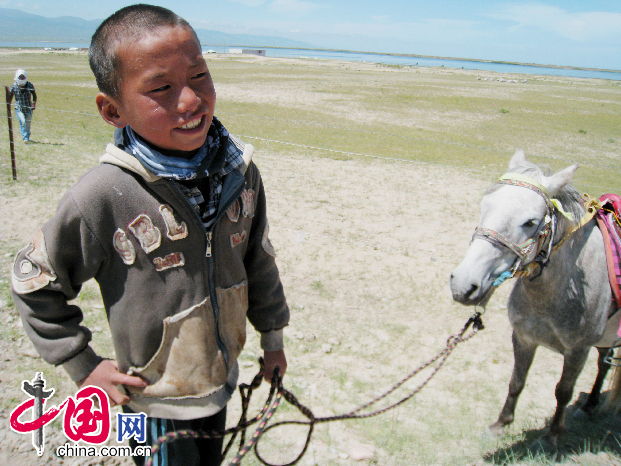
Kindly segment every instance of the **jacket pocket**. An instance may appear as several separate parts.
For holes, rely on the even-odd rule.
[[[196,397],[206,396],[214,392],[226,382],[226,367],[223,356],[215,340],[213,310],[208,297],[205,301],[185,311],[163,320],[164,329],[162,341],[156,353],[144,367],[130,369],[129,374],[140,376],[148,381],[149,385],[143,389],[127,386],[130,393],[139,393],[143,396],[163,398]]]
[[[143,389],[127,386],[130,393],[138,393],[145,397],[167,398],[202,397],[210,395],[222,387],[227,381],[227,366],[223,354],[216,341],[214,311],[209,297],[199,304],[185,311],[165,319],[162,341],[156,353],[144,367],[130,369],[130,374],[139,376],[148,381],[149,385]],[[236,360],[244,346],[246,338],[246,317],[248,305],[247,282],[229,288],[216,290],[219,309],[219,334],[228,354],[229,367]]]

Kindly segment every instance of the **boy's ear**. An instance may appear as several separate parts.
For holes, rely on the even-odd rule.
[[[100,114],[105,121],[118,128],[124,128],[127,124],[124,119],[119,113],[119,106],[117,100],[100,91],[96,97],[96,104]]]

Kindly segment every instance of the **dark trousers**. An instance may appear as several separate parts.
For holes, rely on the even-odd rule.
[[[219,466],[223,460],[222,456],[223,438],[203,439],[183,438],[167,442],[161,445],[160,450],[153,458],[152,466]],[[146,421],[146,443],[137,443],[133,436],[128,442],[133,450],[139,445],[153,446],[156,442],[157,438],[169,432],[174,432],[184,430],[190,430],[198,433],[216,431],[221,432],[225,430],[226,422],[226,406],[222,411],[210,417],[183,421],[148,417]],[[133,457],[134,463],[138,466],[144,466],[146,462],[146,457]],[[123,411],[127,413],[134,412],[123,405]]]

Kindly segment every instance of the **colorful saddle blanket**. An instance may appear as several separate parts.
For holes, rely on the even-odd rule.
[[[618,309],[621,309],[621,203],[621,196],[614,194],[605,194],[599,198],[602,206],[597,214],[596,218],[604,239],[606,254],[608,274],[614,300]],[[617,332],[617,336],[621,338],[621,326]]]

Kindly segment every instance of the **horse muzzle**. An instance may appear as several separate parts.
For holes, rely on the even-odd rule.
[[[493,293],[494,288],[492,286],[493,280],[489,279],[481,280],[469,273],[463,273],[459,266],[451,275],[450,280],[450,284],[453,300],[465,305],[480,305],[487,302]]]

